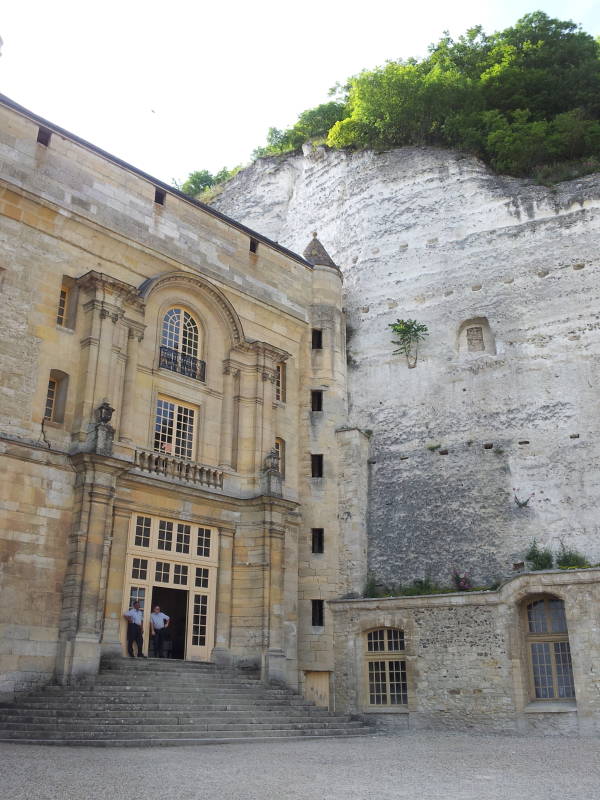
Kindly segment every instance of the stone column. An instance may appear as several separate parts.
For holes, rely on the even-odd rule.
[[[134,437],[135,403],[135,394],[137,371],[139,359],[139,345],[143,338],[143,333],[135,328],[129,328],[128,338],[127,357],[123,389],[119,436],[120,440],[133,443]]]
[[[113,501],[116,489],[116,480],[122,466],[112,459],[89,454],[78,454],[72,458],[78,475],[76,482],[76,502],[78,507],[69,543],[70,547],[69,563],[65,577],[57,665],[57,677],[61,683],[75,682],[92,678],[98,673],[100,653],[100,641],[111,538]]]
[[[122,621],[122,600],[125,577],[124,571],[126,566],[128,537],[131,520],[131,511],[127,508],[115,507],[114,511],[112,531],[112,543],[107,577],[101,650],[102,655],[112,655],[117,656],[123,654],[120,634]]]
[[[256,413],[257,401],[256,392],[257,374],[254,369],[250,371],[242,370],[240,377],[239,415],[238,438],[238,471],[247,474],[254,474],[256,467],[256,462],[255,458],[257,446],[256,435]]]
[[[232,571],[234,538],[235,530],[231,529],[219,528],[219,563],[217,575],[216,609],[215,620],[215,643],[212,654],[212,661],[221,665],[227,665],[232,663],[230,648],[231,640],[232,588],[233,569]]]
[[[224,469],[230,468],[234,468],[233,459],[234,410],[234,391],[235,379],[239,374],[239,370],[234,369],[230,365],[226,365],[224,369],[224,384],[222,406],[220,449],[220,467]]]
[[[95,402],[101,402],[105,399],[110,399],[114,404],[114,397],[109,396],[115,389],[113,382],[115,365],[113,361],[113,342],[115,338],[116,328],[120,312],[116,310],[101,308],[100,313],[101,322],[100,331],[100,339],[98,349],[98,364],[96,376]]]
[[[287,678],[286,662],[284,648],[284,633],[283,629],[284,615],[284,529],[272,524],[266,533],[268,549],[268,647],[266,655],[266,680],[271,681],[286,683]]]

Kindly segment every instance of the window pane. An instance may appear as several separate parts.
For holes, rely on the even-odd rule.
[[[397,651],[404,650],[404,632],[400,630],[396,629],[388,629],[387,634],[387,647],[388,651]]]
[[[173,582],[176,584],[187,585],[188,579],[188,566],[175,564],[174,569]]]
[[[173,454],[173,434],[175,411],[175,404],[158,398],[157,404],[154,440],[154,451],[161,452],[167,454]]]
[[[149,547],[150,543],[150,533],[151,519],[143,516],[138,516],[136,520],[135,541],[135,546]]]
[[[146,580],[147,576],[147,570],[148,562],[146,559],[134,558],[132,564],[132,578],[142,580]]]
[[[145,588],[132,586],[130,589],[130,596],[129,607],[131,608],[134,602],[139,602],[141,610],[144,611],[145,592]]]
[[[156,582],[169,582],[170,570],[170,565],[168,562],[164,562],[156,561],[156,567],[155,578]]]
[[[208,588],[209,574],[209,570],[206,568],[196,568],[195,575],[195,586],[199,588]]]
[[[53,419],[54,413],[54,408],[56,396],[57,382],[53,379],[49,380],[44,415],[45,419]]]
[[[183,553],[189,553],[190,551],[191,525],[179,524],[178,523],[177,527],[176,552]]]
[[[575,694],[571,660],[570,647],[568,642],[554,642],[554,652],[556,668],[558,688],[558,696],[561,698],[574,698]]]
[[[567,633],[567,626],[563,600],[556,598],[548,598],[547,603],[549,611],[551,627],[553,633]]]
[[[67,307],[68,291],[66,288],[62,288],[60,291],[59,301],[57,313],[57,319],[56,321],[59,326],[65,326],[66,311]]]
[[[179,350],[180,333],[181,309],[170,309],[165,316],[163,320],[161,345],[175,350]]]
[[[543,699],[553,698],[555,696],[553,687],[550,648],[550,644],[545,642],[531,644],[532,664],[535,693],[536,698]]]
[[[206,642],[207,612],[207,597],[204,595],[194,595],[194,600],[192,624],[192,645],[200,646],[204,646]]]
[[[404,661],[388,661],[389,685],[389,701],[391,705],[406,704],[407,700],[406,666]]]
[[[158,541],[158,549],[169,551],[172,549],[173,533],[173,523],[165,520],[160,520],[159,524]]]
[[[186,407],[177,406],[177,416],[174,447],[174,455],[187,458],[192,458],[193,446],[193,438],[194,410]]]
[[[539,600],[531,603],[527,606],[527,610],[530,633],[547,633],[547,626],[544,600]]]
[[[198,528],[197,555],[203,557],[210,557],[210,550],[211,530],[203,528]]]
[[[196,358],[198,354],[198,342],[199,338],[197,325],[195,321],[188,312],[184,312],[183,319],[183,331],[181,352],[186,355]]]
[[[386,687],[386,673],[385,666],[386,662],[369,662],[368,666],[369,686],[369,703],[372,705],[383,705],[387,704]]]
[[[385,650],[385,629],[381,629],[368,633],[367,642],[367,646],[368,652],[376,652]]]

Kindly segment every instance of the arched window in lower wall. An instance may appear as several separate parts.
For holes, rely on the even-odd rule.
[[[550,595],[542,595],[525,601],[524,610],[532,700],[574,700],[575,694],[569,640],[563,600]]]
[[[403,631],[395,628],[381,628],[367,633],[366,638],[367,695],[369,708],[382,707],[405,706],[407,702],[407,687],[406,662],[404,658],[405,644]]]

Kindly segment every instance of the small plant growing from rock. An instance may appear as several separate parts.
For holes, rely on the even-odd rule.
[[[418,348],[419,342],[424,340],[428,333],[428,329],[426,325],[413,319],[404,320],[398,319],[395,322],[388,325],[392,330],[396,337],[391,341],[399,347],[394,351],[394,354],[404,354],[409,368],[414,368],[417,362]]]
[[[452,575],[452,579],[455,587],[457,591],[468,591],[472,590],[473,586],[471,581],[467,573],[461,574],[458,570],[454,569]]]
[[[554,559],[553,554],[550,548],[544,548],[540,549],[535,538],[534,538],[524,558],[529,562],[533,571],[552,569],[554,565]]]
[[[556,557],[556,564],[560,569],[579,568],[588,568],[591,566],[587,558],[580,552],[574,549],[566,547],[563,541],[561,541],[560,548]]]

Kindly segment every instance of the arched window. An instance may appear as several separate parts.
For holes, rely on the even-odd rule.
[[[532,697],[537,700],[565,700],[574,698],[575,694],[567,626],[563,600],[549,595],[528,600],[524,608]]]
[[[182,308],[170,308],[164,316],[162,324],[159,366],[202,381],[205,381],[205,362],[198,358],[200,338],[198,324],[191,314]]]
[[[389,628],[381,628],[367,633],[366,640],[366,656],[368,691],[368,705],[373,707],[407,705],[407,687],[406,662],[403,657],[405,646],[404,633],[401,629]]]

